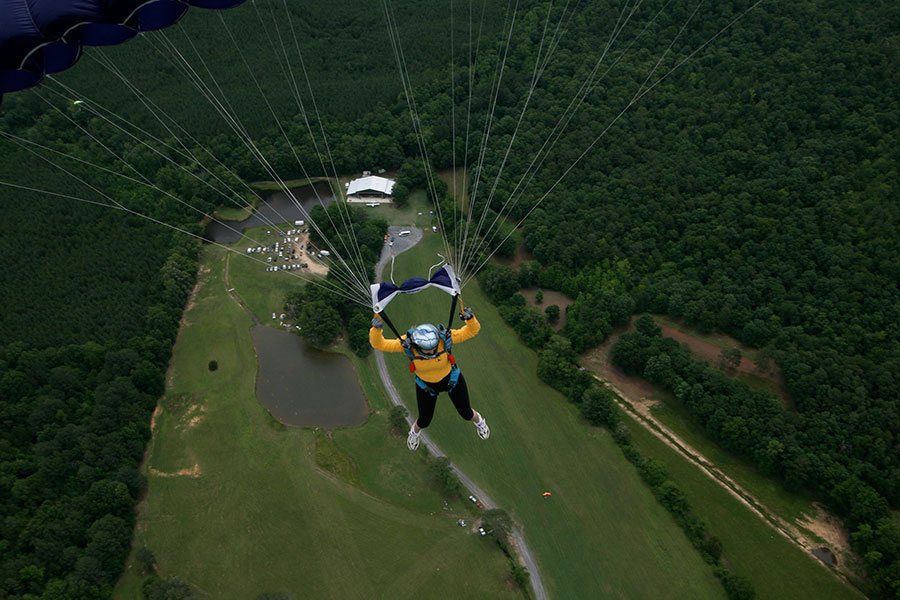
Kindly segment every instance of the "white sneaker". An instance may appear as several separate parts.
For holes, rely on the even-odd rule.
[[[482,415],[481,421],[474,424],[476,428],[478,436],[483,440],[487,440],[490,436],[490,429],[486,423],[486,419]]]
[[[419,442],[420,432],[416,432],[412,426],[408,434],[407,443],[408,447],[411,451],[415,451],[419,447]]]

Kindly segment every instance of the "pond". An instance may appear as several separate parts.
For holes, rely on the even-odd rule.
[[[256,394],[259,401],[278,421],[290,426],[331,428],[358,426],[368,419],[368,407],[351,362],[342,355],[323,352],[307,347],[302,339],[288,331],[257,324],[250,329],[258,359],[259,369],[256,384]]]
[[[239,240],[244,230],[273,223],[292,223],[297,220],[308,220],[308,214],[315,205],[328,205],[335,199],[329,182],[321,181],[313,184],[291,189],[293,195],[300,204],[301,208],[284,192],[280,190],[269,193],[257,207],[253,214],[243,221],[212,221],[207,225],[204,235],[207,240],[219,243],[232,243]]]
[[[821,547],[815,549],[812,551],[813,555],[826,564],[833,566],[837,566],[837,558],[833,552],[829,548],[825,547]]]

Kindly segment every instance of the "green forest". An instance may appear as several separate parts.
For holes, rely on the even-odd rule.
[[[324,7],[292,2],[289,15],[243,6],[214,16],[192,9],[181,25],[110,49],[88,49],[78,66],[31,90],[5,95],[0,111],[0,301],[0,598],[107,598],[122,569],[134,526],[133,507],[145,489],[139,466],[184,305],[194,282],[203,219],[218,205],[247,201],[242,182],[353,174],[378,167],[397,172],[399,199],[414,188],[428,189],[449,239],[458,239],[470,207],[492,225],[473,236],[462,272],[478,273],[480,283],[527,346],[541,350],[540,376],[580,405],[588,420],[614,428],[616,423],[573,361],[637,313],[663,314],[706,332],[726,332],[781,369],[796,410],[699,362],[645,321],[613,348],[616,365],[673,393],[712,438],[788,488],[811,493],[843,517],[873,598],[900,598],[900,308],[900,4],[886,0],[861,3],[819,0],[789,2],[633,3],[623,0],[564,7],[545,2],[458,3],[429,6],[411,0],[392,3],[416,101],[412,120],[382,14],[365,3],[347,0]],[[166,48],[168,42],[212,60],[200,77],[211,87],[228,91],[229,104],[269,165],[204,100]],[[523,287],[561,291],[574,300],[557,339],[544,311],[524,306]],[[429,169],[469,167],[468,207],[445,184],[431,185]],[[337,304],[324,334],[364,326],[364,315]],[[363,259],[372,264],[385,223],[359,217],[354,228],[370,237]],[[304,45],[303,63],[279,53],[279,35],[290,36],[292,23]],[[155,117],[151,105],[192,124],[192,135],[176,141],[173,123]],[[515,268],[490,260],[514,255],[519,239],[534,260]],[[112,64],[142,88],[137,94],[108,72]],[[329,302],[320,293],[295,296],[295,306]],[[420,124],[428,159],[424,167],[415,122]],[[285,83],[290,71],[309,76],[292,86]],[[121,127],[105,108],[129,118]]]

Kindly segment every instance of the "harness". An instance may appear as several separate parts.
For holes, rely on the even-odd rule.
[[[444,344],[444,349],[436,353],[432,356],[417,356],[412,349],[412,327],[407,331],[405,340],[401,341],[401,347],[409,359],[409,368],[411,373],[415,373],[415,359],[429,360],[437,358],[443,354],[447,354],[451,367],[449,385],[448,391],[452,391],[457,384],[460,374],[460,370],[456,363],[455,358],[452,353],[452,331],[439,323],[438,328],[439,338]],[[436,391],[417,375],[415,375],[415,381],[417,386],[433,396],[437,395]]]
[[[415,374],[415,366],[414,361],[418,358],[425,360],[436,358],[442,354],[447,354],[451,367],[448,392],[453,390],[457,384],[461,372],[452,353],[452,333],[450,328],[458,301],[462,304],[458,294],[453,296],[447,328],[438,323],[438,331],[440,339],[444,342],[444,349],[429,357],[421,356],[417,357],[412,348],[412,327],[407,331],[405,340],[401,340],[401,347],[409,359],[409,371]],[[437,396],[437,392],[416,374],[415,376],[416,385],[433,396]],[[400,338],[399,333],[385,313],[375,313],[380,316],[396,335]]]

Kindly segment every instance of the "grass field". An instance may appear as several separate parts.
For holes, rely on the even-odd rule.
[[[364,426],[340,432],[338,447],[329,447],[326,437],[314,431],[285,428],[272,420],[253,395],[256,361],[249,334],[250,317],[224,292],[224,251],[205,248],[201,284],[194,305],[188,310],[174,350],[168,389],[145,463],[150,489],[139,510],[135,547],[146,545],[156,556],[162,576],[178,576],[192,584],[200,597],[251,599],[268,590],[286,589],[299,598],[448,598],[513,598],[522,594],[510,585],[508,563],[498,548],[487,539],[455,525],[455,513],[468,514],[460,501],[447,512],[421,456],[411,456],[402,441],[388,436],[385,413],[376,411]],[[138,599],[141,576],[130,563],[116,590],[116,598]],[[376,393],[372,408],[383,410],[384,398]],[[206,363],[217,359],[219,370],[209,373]]]
[[[757,516],[696,467],[644,429],[628,420],[634,445],[644,454],[651,456],[665,464],[672,478],[690,499],[694,512],[710,524],[710,532],[722,541],[725,561],[738,573],[751,579],[759,599],[811,600],[863,598],[862,594],[843,583],[816,562],[814,558],[795,546],[761,521]]]
[[[434,422],[428,431],[443,450],[521,524],[524,535],[538,562],[551,598],[723,598],[725,592],[667,512],[660,506],[608,435],[587,426],[573,405],[536,378],[536,355],[522,346],[513,332],[503,324],[496,310],[473,283],[462,296],[475,309],[485,329],[477,338],[454,349],[469,383],[473,406],[485,414],[493,430],[489,441],[479,441],[471,424],[461,421],[446,398],[439,401]],[[446,318],[450,298],[437,291],[396,299],[388,311],[395,324],[405,324]],[[395,270],[396,280],[423,273],[431,265],[440,240],[426,237],[416,251],[399,256]],[[391,374],[409,407],[414,405],[412,383],[403,356],[387,356]],[[552,497],[542,498],[543,491],[552,491]],[[336,440],[352,433],[337,432]]]

